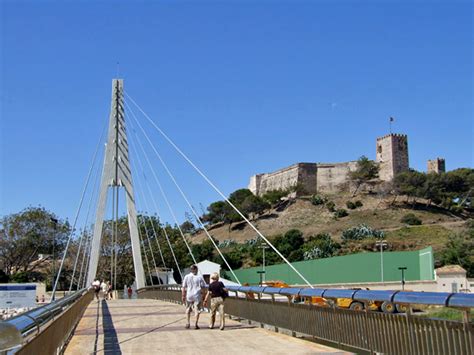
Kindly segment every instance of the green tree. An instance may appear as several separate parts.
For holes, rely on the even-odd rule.
[[[203,222],[207,222],[212,224],[224,221],[226,216],[227,210],[227,203],[223,201],[218,201],[211,203],[207,208],[208,213],[207,214],[203,216]]]
[[[442,265],[459,265],[464,268],[467,272],[467,277],[474,277],[474,239],[472,235],[462,236],[464,235],[452,235],[449,239],[445,247],[441,252],[439,256],[439,260]]]
[[[42,207],[30,207],[18,213],[12,214],[5,216],[0,219],[0,266],[6,275],[11,275],[20,272],[32,272],[48,259],[34,263],[38,258],[38,254],[55,254],[56,259],[62,254],[71,229],[68,222],[60,220],[56,215]]]
[[[193,233],[195,230],[195,228],[194,224],[190,221],[184,221],[180,226],[180,227],[184,234],[185,233]]]
[[[214,255],[214,251],[215,249],[212,243],[208,238],[201,243],[199,244],[193,244],[192,246],[192,250],[193,254],[198,262],[205,260],[212,260]]]
[[[247,198],[251,196],[254,196],[252,192],[248,189],[238,189],[229,195],[229,200],[237,207],[239,207],[246,199]]]
[[[379,173],[379,166],[374,162],[370,160],[365,156],[361,156],[358,160],[356,170],[349,173],[350,179],[356,183],[356,188],[353,194],[354,195],[356,194],[362,183],[369,181],[369,180],[377,178]]]
[[[280,202],[282,198],[288,195],[290,191],[286,190],[280,190],[282,189],[278,190],[270,190],[263,194],[262,198],[273,206]]]
[[[256,213],[254,214],[260,215],[270,208],[270,204],[266,201],[264,200],[260,197],[252,194],[252,195],[246,197],[244,201],[242,202],[241,207],[241,211],[245,214],[247,215],[251,213]]]
[[[274,246],[286,257],[290,257],[289,256],[291,252],[299,249],[304,243],[303,233],[297,229],[291,229],[284,234],[276,237],[273,242]]]
[[[395,175],[394,181],[394,189],[398,195],[405,195],[408,197],[412,197],[414,204],[416,201],[416,197],[422,197],[426,189],[426,174],[422,173],[412,170]]]

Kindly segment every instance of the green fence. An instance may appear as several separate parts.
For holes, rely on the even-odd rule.
[[[434,280],[433,255],[432,247],[416,251],[396,252],[374,252],[361,253],[343,256],[297,262],[291,264],[313,284],[349,283],[368,282],[381,282],[383,269],[383,281],[401,281],[401,272],[398,267],[406,267],[405,280]],[[292,269],[287,264],[279,264],[266,267],[266,280],[282,280],[289,284],[300,284],[304,283]],[[257,284],[261,278],[257,271],[261,271],[262,267],[234,270],[241,283]]]

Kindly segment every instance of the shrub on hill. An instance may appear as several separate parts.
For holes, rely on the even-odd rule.
[[[348,241],[368,239],[369,238],[384,238],[384,233],[368,226],[363,224],[358,225],[360,226],[353,227],[343,231],[341,239],[345,242]]]
[[[310,237],[303,247],[304,252],[303,255],[304,260],[310,260],[320,258],[325,258],[333,256],[337,254],[341,247],[339,243],[335,242],[328,233],[322,233]]]
[[[402,217],[400,221],[405,224],[410,225],[421,225],[422,223],[422,222],[417,216],[412,213],[408,213]]]
[[[358,200],[354,202],[351,201],[347,201],[346,204],[347,208],[351,209],[353,209],[351,210],[356,209],[363,206],[363,203],[359,200]]]
[[[313,195],[310,200],[312,204],[316,206],[325,204],[327,202],[327,198],[323,196],[319,195]]]
[[[349,209],[354,209],[356,208],[355,203],[351,201],[347,201],[346,203],[346,207]]]
[[[335,211],[335,203],[332,201],[328,201],[326,204],[326,209],[327,207],[328,211],[333,212]]]
[[[347,210],[343,209],[338,209],[334,212],[334,216],[337,218],[340,218],[348,216],[348,214]]]

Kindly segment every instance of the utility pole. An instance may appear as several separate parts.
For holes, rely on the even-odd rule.
[[[262,242],[259,248],[261,248],[263,256],[262,255],[263,261],[262,265],[261,282],[260,281],[261,285],[263,280],[263,283],[265,280],[265,276],[266,272],[265,267],[265,250],[269,248],[269,247],[266,242]],[[263,275],[263,279],[262,278]]]
[[[384,282],[384,278],[383,261],[383,249],[388,245],[386,241],[385,240],[381,240],[376,242],[376,246],[379,247],[380,247],[380,261],[381,279],[382,284]]]
[[[398,267],[399,270],[401,270],[401,277],[402,291],[404,290],[405,280],[404,273],[406,269],[407,271],[407,267]]]

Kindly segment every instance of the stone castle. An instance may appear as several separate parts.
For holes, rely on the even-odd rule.
[[[255,195],[262,195],[271,190],[285,190],[297,186],[303,191],[303,194],[330,193],[337,192],[347,188],[350,181],[348,173],[357,169],[357,161],[351,161],[340,163],[298,163],[282,169],[273,172],[254,175],[250,178],[250,182],[248,187]],[[401,134],[389,134],[376,139],[376,158],[375,162],[379,165],[379,179],[382,181],[390,181],[399,173],[409,170],[409,165],[408,142],[407,135]],[[445,163],[444,159],[438,158],[437,159],[428,161],[428,172],[440,173],[445,171]]]

